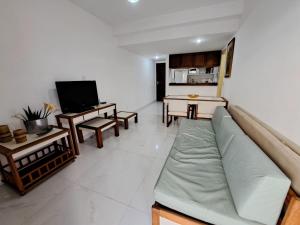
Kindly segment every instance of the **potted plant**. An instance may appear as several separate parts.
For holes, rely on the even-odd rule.
[[[49,129],[48,124],[48,116],[54,112],[55,112],[56,108],[54,104],[44,103],[44,108],[43,108],[39,110],[32,110],[29,105],[27,109],[23,109],[24,113],[25,114],[19,114],[15,116],[23,121],[28,133],[31,134],[37,134],[42,133],[48,130]]]

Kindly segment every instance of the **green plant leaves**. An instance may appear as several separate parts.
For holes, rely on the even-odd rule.
[[[29,121],[41,119],[46,118],[50,115],[51,112],[47,111],[46,109],[42,109],[33,111],[32,110],[29,105],[26,110],[24,107],[23,110],[25,114],[26,115],[22,117],[24,117],[24,121]]]

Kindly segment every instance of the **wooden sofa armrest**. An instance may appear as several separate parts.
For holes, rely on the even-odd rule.
[[[283,210],[284,214],[282,220],[279,220],[278,225],[296,225],[300,224],[300,199],[292,189],[291,188],[286,199],[285,204]]]
[[[160,225],[160,219],[161,217],[181,225],[209,225],[209,224],[192,218],[183,214],[168,208],[159,204],[160,203],[155,203],[152,207],[152,225]],[[299,225],[300,223],[300,199],[296,193],[291,189],[289,191],[283,207],[282,213],[278,221],[277,225]]]
[[[161,217],[174,222],[181,225],[208,225],[210,224],[206,223],[200,221],[184,215],[180,213],[173,210],[167,208],[157,203],[155,203],[152,207],[152,225],[160,225],[160,217]]]

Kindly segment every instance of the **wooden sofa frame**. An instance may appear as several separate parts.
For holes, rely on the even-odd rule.
[[[210,225],[209,223],[203,222],[190,217],[175,211],[159,204],[160,203],[155,203],[152,207],[152,225],[160,225],[160,219],[161,217],[181,225]],[[282,212],[278,221],[277,225],[299,225],[300,223],[300,199],[295,192],[291,189],[289,191],[283,207]]]

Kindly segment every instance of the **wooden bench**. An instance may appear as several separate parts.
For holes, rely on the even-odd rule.
[[[117,114],[117,116],[118,120],[124,122],[124,126],[126,130],[127,129],[129,128],[129,124],[128,121],[129,119],[134,117],[135,121],[135,123],[138,123],[138,114],[134,112],[119,111]]]
[[[84,139],[82,131],[80,128],[88,129],[93,130],[96,132],[97,147],[100,148],[104,147],[103,146],[103,137],[102,135],[103,131],[107,130],[111,128],[114,128],[115,136],[118,137],[119,135],[119,127],[117,122],[113,119],[107,119],[99,117],[97,117],[90,120],[89,120],[77,125],[76,127],[78,138],[80,143],[84,143]]]

